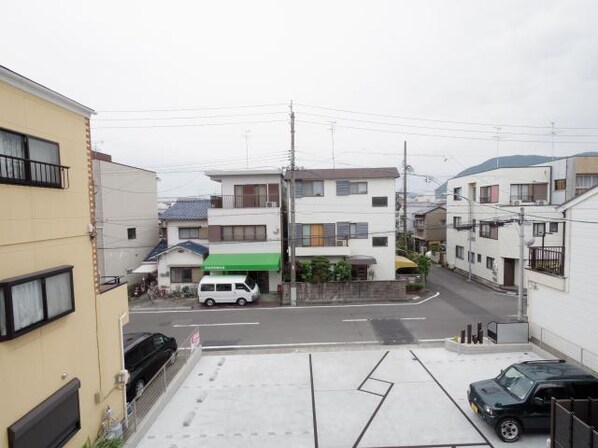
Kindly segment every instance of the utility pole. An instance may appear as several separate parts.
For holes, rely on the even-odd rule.
[[[246,148],[246,166],[247,170],[249,166],[249,150],[248,143],[249,135],[251,131],[249,130],[245,130],[243,136],[245,138]]]
[[[523,294],[524,284],[523,286],[524,278],[524,247],[525,243],[524,238],[524,209],[522,206],[518,217],[519,231],[519,275],[518,296],[518,300],[517,317],[518,321],[523,322]]]
[[[296,260],[295,251],[297,234],[296,236],[295,213],[295,115],[293,109],[293,103],[291,99],[290,106],[290,119],[291,141],[291,163],[290,167],[291,173],[290,202],[290,255],[291,282],[290,287],[290,296],[291,306],[296,306],[297,295],[296,286]]]
[[[332,149],[332,156],[333,170],[335,167],[335,147],[334,134],[336,121],[331,121],[330,124],[331,137]]]
[[[553,121],[551,121],[551,160],[554,160],[554,145],[555,127],[555,122]]]
[[[404,149],[403,172],[403,221],[404,219],[403,228],[403,237],[404,249],[406,250],[408,249],[407,242],[407,143],[408,142],[404,141]]]

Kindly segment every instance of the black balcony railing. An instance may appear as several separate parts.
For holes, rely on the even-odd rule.
[[[246,194],[242,195],[215,195],[211,196],[211,208],[229,209],[238,208],[275,208],[280,207],[280,203],[278,195],[269,197],[265,194],[261,194],[249,195]]]
[[[529,247],[529,258],[528,265],[532,270],[550,273],[554,275],[563,276],[564,274],[564,247],[560,246],[547,246],[541,247]]]
[[[5,183],[64,189],[68,187],[68,167],[5,155],[0,154],[0,183]]]

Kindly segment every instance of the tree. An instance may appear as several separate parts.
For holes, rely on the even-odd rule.
[[[424,278],[424,282],[426,281],[432,262],[429,258],[423,255],[420,255],[417,259],[418,268]]]
[[[328,259],[324,257],[318,256],[320,257],[314,257],[311,262],[311,282],[315,284],[324,283],[328,281],[330,277],[330,263]]]
[[[312,265],[310,262],[302,262],[298,264],[297,275],[298,273],[297,277],[303,282],[312,282],[312,278],[313,274]]]
[[[347,261],[341,259],[335,266],[333,272],[333,278],[335,281],[344,282],[351,280],[351,267]]]

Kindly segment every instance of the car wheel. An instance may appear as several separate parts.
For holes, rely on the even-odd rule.
[[[247,304],[247,300],[244,298],[239,298],[236,303],[237,303],[237,305],[241,306],[245,306]]]
[[[135,386],[135,398],[139,398],[143,393],[145,389],[145,384],[144,380],[140,379],[141,380],[138,380]]]
[[[522,432],[522,427],[518,420],[508,417],[500,420],[496,427],[496,432],[499,438],[503,441],[509,443],[517,441],[519,439]]]
[[[207,307],[211,307],[215,305],[215,303],[214,299],[208,298],[210,299],[206,299],[205,302],[204,302]]]
[[[171,365],[171,366],[175,364],[177,357],[178,351],[174,350],[169,359],[169,365]]]

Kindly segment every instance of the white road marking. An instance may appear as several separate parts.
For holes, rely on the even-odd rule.
[[[441,342],[445,341],[445,338],[440,338],[436,339],[418,339],[418,342]]]
[[[367,319],[363,318],[357,319],[343,319],[342,322],[366,322],[376,320],[425,320],[428,318],[424,317],[407,317],[403,318],[371,318]]]
[[[226,323],[204,324],[177,324],[172,326],[177,328],[181,327],[182,328],[189,327],[205,327],[228,326],[233,326],[254,325],[258,325],[261,323],[257,322],[240,322],[236,323]]]
[[[357,345],[369,345],[380,344],[382,343],[376,340],[374,341],[362,341],[340,342],[325,342],[303,343],[294,343],[272,344],[243,345],[234,345],[212,346],[202,346],[202,351],[211,350],[227,349],[260,348],[273,348],[296,347],[324,346]]]
[[[256,307],[227,308],[217,309],[192,309],[170,308],[157,309],[155,308],[141,308],[137,310],[130,310],[128,314],[155,314],[167,312],[176,313],[226,312],[244,312],[268,310],[279,311],[296,311],[310,309],[333,309],[337,308],[341,309],[363,307],[391,307],[414,306],[421,305],[441,294],[438,292],[433,295],[419,302],[397,303],[383,303],[361,304],[329,305],[296,306]]]

